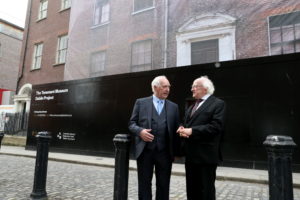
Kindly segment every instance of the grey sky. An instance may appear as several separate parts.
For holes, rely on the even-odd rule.
[[[26,15],[27,8],[27,4],[28,0],[0,0],[0,18],[9,22],[17,25],[24,28]]]

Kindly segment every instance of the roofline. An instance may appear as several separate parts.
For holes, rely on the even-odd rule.
[[[0,22],[4,23],[15,28],[21,30],[19,31],[24,31],[24,28],[21,27],[12,23],[0,18]]]

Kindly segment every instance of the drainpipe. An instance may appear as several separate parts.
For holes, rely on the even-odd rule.
[[[164,35],[165,33],[164,49],[164,68],[167,68],[167,54],[168,46],[167,48],[168,38],[168,0],[165,0],[165,14],[164,25],[165,31]]]
[[[26,27],[27,28],[27,32],[25,36],[26,37],[23,44],[24,44],[23,50],[24,48],[23,56],[21,62],[21,72],[18,76],[18,78],[16,88],[16,94],[17,94],[19,87],[20,80],[22,79],[24,71],[25,65],[25,59],[27,51],[28,38],[30,26],[31,13],[32,5],[32,0],[28,0],[27,9],[27,13],[26,20],[25,29]]]

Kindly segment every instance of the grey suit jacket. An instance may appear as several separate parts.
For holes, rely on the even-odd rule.
[[[134,134],[135,142],[135,157],[138,158],[142,152],[146,144],[140,137],[139,134],[143,129],[151,129],[151,122],[153,106],[153,97],[151,96],[149,97],[141,98],[136,100],[131,117],[129,123],[129,130]],[[165,104],[167,119],[167,124],[169,140],[169,147],[170,153],[172,157],[179,151],[179,138],[176,131],[179,126],[179,112],[178,105],[166,99]]]

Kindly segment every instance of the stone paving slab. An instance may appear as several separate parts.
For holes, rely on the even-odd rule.
[[[46,190],[48,194],[48,200],[113,200],[113,191],[114,169],[110,167],[106,167],[76,164],[63,162],[49,161],[48,166],[48,170]],[[30,200],[30,193],[32,192],[34,172],[35,159],[26,157],[4,155],[0,155],[0,200]],[[268,186],[265,184],[249,183],[233,181],[216,181],[216,186],[217,200],[268,200]],[[170,200],[186,200],[185,185],[185,177],[174,175],[171,177]],[[136,171],[129,171],[128,200],[137,200],[137,175]],[[294,189],[294,200],[300,200],[300,189]],[[155,178],[152,184],[155,185]]]
[[[243,169],[244,168],[219,167],[217,167],[217,180],[226,180],[248,182],[255,183],[259,183],[268,184],[268,174],[267,170]],[[53,152],[49,152],[49,160],[58,161],[68,162],[73,163],[90,165],[108,167],[114,167],[114,158],[103,157],[97,156],[92,156],[72,154],[59,153]],[[22,156],[35,158],[37,152],[32,150],[27,150],[23,147],[9,146],[2,145],[2,147],[0,150],[0,154]],[[184,164],[173,164],[172,171],[172,175],[180,175],[185,176]],[[293,173],[293,183],[295,188],[300,188],[300,173]],[[129,166],[130,170],[136,170],[136,163],[134,160],[130,160]]]

